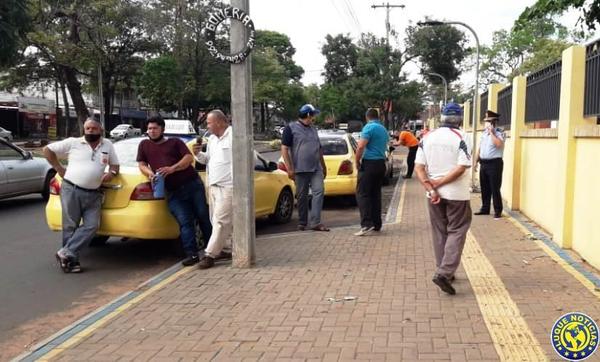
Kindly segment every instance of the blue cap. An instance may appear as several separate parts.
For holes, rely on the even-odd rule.
[[[445,105],[442,110],[442,114],[448,116],[462,116],[463,112],[461,106],[455,103],[451,102]]]
[[[299,114],[303,115],[306,114],[311,113],[314,115],[319,114],[320,112],[320,110],[316,108],[311,104],[304,104],[299,110]]]

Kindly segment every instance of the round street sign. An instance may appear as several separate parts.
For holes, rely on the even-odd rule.
[[[241,9],[233,7],[228,7],[211,14],[204,28],[205,30],[206,41],[205,43],[211,55],[219,61],[228,63],[237,64],[244,62],[254,47],[255,43],[255,31],[253,22],[247,14]],[[247,42],[242,50],[234,54],[223,54],[216,46],[216,42],[215,40],[217,27],[226,19],[229,19],[239,21],[248,29],[249,37]]]

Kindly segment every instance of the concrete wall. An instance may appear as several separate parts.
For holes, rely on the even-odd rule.
[[[600,127],[594,118],[584,118],[583,109],[585,65],[585,47],[574,46],[563,51],[558,129],[533,129],[532,124],[525,123],[526,77],[519,76],[514,79],[511,118],[511,128],[505,143],[502,194],[510,209],[519,210],[550,233],[555,243],[564,249],[573,249],[596,268],[600,268],[600,186]],[[497,110],[497,94],[504,86],[495,84],[489,86],[487,109]],[[465,113],[477,108],[466,102]],[[470,133],[473,129],[465,122],[465,130]]]

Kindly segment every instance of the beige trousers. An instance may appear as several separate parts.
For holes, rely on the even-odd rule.
[[[214,258],[218,257],[222,250],[231,251],[231,239],[233,228],[233,200],[232,202],[233,191],[232,187],[213,186],[209,186],[209,202],[210,216],[213,229],[212,234],[205,251],[206,255]]]

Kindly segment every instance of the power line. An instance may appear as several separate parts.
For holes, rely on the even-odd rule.
[[[355,23],[359,30],[360,34],[362,34],[362,30],[360,22],[355,13],[352,4],[348,1],[350,0],[344,0],[344,2],[349,13],[351,17]]]
[[[351,33],[353,33],[353,29],[351,22],[348,22],[348,17],[342,13],[338,7],[335,2],[335,0],[330,0],[331,3],[334,7],[340,18],[343,19],[344,23],[346,27],[349,31]]]

